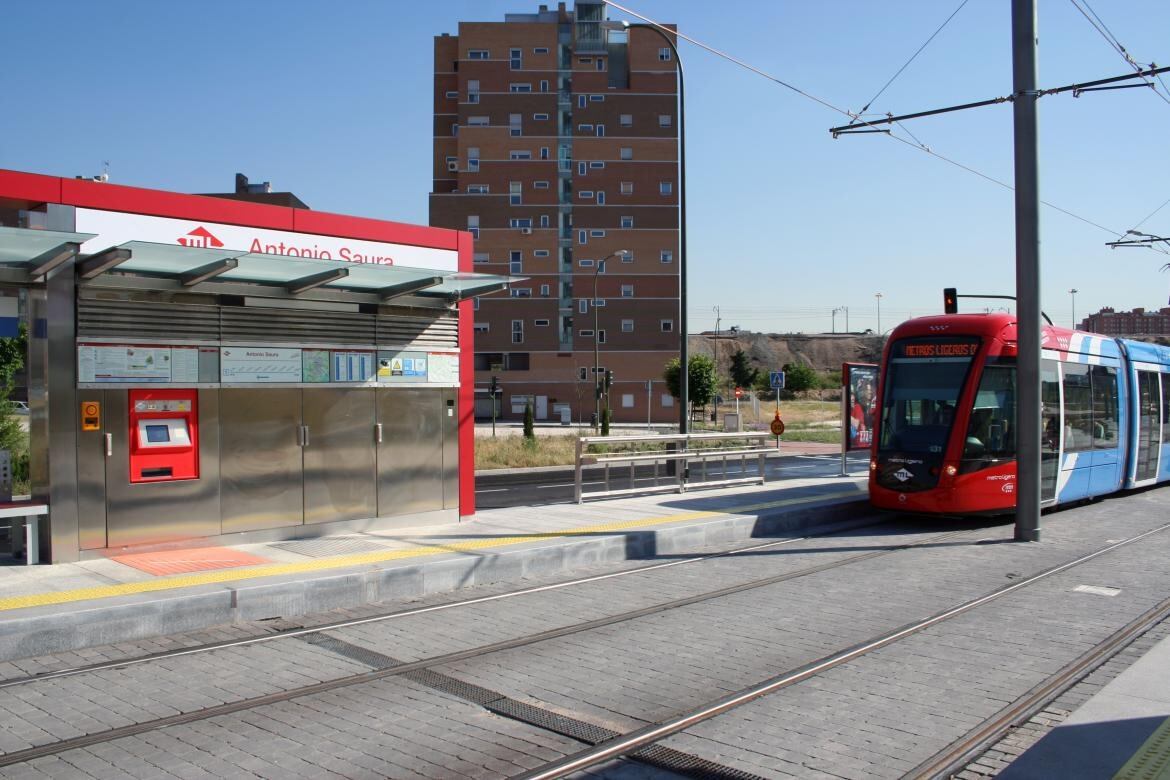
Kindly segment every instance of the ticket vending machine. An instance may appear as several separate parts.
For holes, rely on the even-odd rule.
[[[157,482],[199,479],[198,407],[196,390],[152,389],[129,390],[129,478],[131,483]]]

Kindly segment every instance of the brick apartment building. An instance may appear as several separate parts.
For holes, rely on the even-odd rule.
[[[457,36],[445,34],[435,37],[433,192],[430,197],[430,225],[471,231],[475,236],[475,271],[527,277],[506,291],[476,300],[475,359],[478,416],[491,416],[487,392],[492,375],[499,377],[501,419],[521,417],[526,402],[532,401],[537,419],[559,420],[561,408],[571,409],[571,420],[588,422],[595,407],[594,375],[615,372],[610,401],[614,421],[677,421],[678,410],[662,379],[664,365],[679,352],[677,63],[659,34],[607,21],[600,0],[577,0],[571,10],[541,6],[535,13],[507,14],[503,22],[460,22]]]
[[[1147,311],[1143,308],[1136,308],[1129,312],[1117,312],[1111,307],[1105,307],[1098,312],[1087,316],[1079,325],[1079,329],[1110,336],[1170,335],[1170,307],[1165,307],[1155,311]]]

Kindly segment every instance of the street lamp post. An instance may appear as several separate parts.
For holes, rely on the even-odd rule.
[[[599,369],[599,324],[597,303],[598,299],[598,277],[607,260],[616,257],[623,257],[627,254],[627,250],[619,250],[598,261],[595,267],[593,277],[593,297],[590,303],[594,313],[594,353],[593,374],[595,390],[595,433],[598,432],[601,421],[601,381]]]
[[[680,303],[679,310],[680,357],[680,405],[679,434],[689,433],[689,354],[687,318],[687,279],[686,275],[687,249],[685,120],[684,68],[674,40],[665,30],[657,25],[622,22],[626,29],[645,29],[657,33],[669,47],[677,67],[678,79],[679,169],[680,237],[680,253],[678,266]]]
[[[1075,296],[1078,291],[1076,288],[1070,288],[1069,291],[1071,298],[1071,319],[1072,323],[1071,328],[1075,330],[1077,328],[1077,324],[1075,316]]]
[[[883,294],[879,292],[875,294],[877,306],[877,327],[876,332],[880,335],[882,331],[881,329],[880,308],[880,304]]]

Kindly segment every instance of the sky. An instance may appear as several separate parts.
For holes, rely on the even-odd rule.
[[[340,4],[301,0],[202,0],[198,3],[115,0],[42,0],[6,4],[0,34],[0,64],[7,80],[0,94],[0,168],[67,176],[100,174],[106,162],[113,183],[186,192],[231,191],[236,171],[295,193],[315,209],[425,225],[431,184],[433,35],[457,32],[458,21],[502,21],[505,13],[535,11],[536,0],[350,0]],[[944,286],[966,294],[1011,295],[1014,291],[1014,201],[1010,186],[1013,175],[1011,103],[904,122],[895,135],[927,145],[933,155],[882,134],[831,137],[827,128],[848,122],[847,116],[684,41],[690,331],[720,327],[772,332],[887,331],[905,318],[941,312]],[[622,0],[621,4],[653,20],[677,23],[680,30],[840,109],[858,111],[958,9],[953,18],[871,105],[871,114],[903,114],[1008,95],[1012,91],[1009,0],[739,0],[717,4],[692,0]],[[1166,306],[1170,275],[1159,270],[1170,256],[1149,250],[1105,247],[1131,229],[1170,237],[1170,204],[1150,216],[1170,195],[1170,72],[1160,93],[1144,88],[1046,96],[1039,101],[1040,177],[1041,211],[1041,304],[1059,326],[1109,305],[1118,310]],[[1170,3],[1158,0],[1038,0],[1039,86],[1048,88],[1129,73],[1133,69],[1077,8],[1090,8],[1138,63],[1170,64]],[[963,300],[960,309],[982,310],[1011,302]],[[630,18],[611,7],[610,19]]]

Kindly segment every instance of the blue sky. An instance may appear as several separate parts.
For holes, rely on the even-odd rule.
[[[395,0],[331,3],[298,0],[194,3],[44,0],[6,5],[0,36],[0,62],[9,78],[0,98],[0,167],[59,175],[97,174],[107,159],[115,183],[191,192],[229,190],[236,170],[296,194],[317,209],[425,224],[430,186],[432,35],[457,31],[458,20],[501,21],[505,13],[536,10],[529,0],[455,0],[418,4]],[[954,285],[962,293],[1012,294],[1015,283],[1012,192],[913,148],[873,134],[832,139],[826,130],[844,117],[686,42],[690,312],[692,332],[712,327],[717,304],[727,325],[754,330],[828,332],[834,308],[848,307],[850,329],[877,328],[876,293],[881,292],[882,331],[904,318],[941,311],[941,288]],[[631,0],[621,3],[649,17],[677,23],[681,30],[842,108],[859,110],[959,5],[960,0],[696,2],[692,0]],[[1118,234],[1133,227],[1170,197],[1170,105],[1147,88],[1041,99],[1041,197]],[[1157,308],[1166,304],[1170,275],[1158,270],[1170,257],[1146,250],[1106,248],[1116,235],[1046,207],[1041,213],[1042,306],[1059,325],[1070,322],[1073,287],[1078,318],[1103,306]],[[971,0],[870,109],[898,114],[1005,95],[1011,91],[1009,0]],[[1068,0],[1039,0],[1040,86],[1049,87],[1126,73],[1130,68]],[[1012,111],[1008,104],[910,122],[905,127],[934,151],[1006,183],[1012,179]],[[1093,9],[1138,62],[1170,64],[1170,5],[1162,0],[1093,1]],[[1140,226],[1147,233],[1170,236],[1170,204]]]

